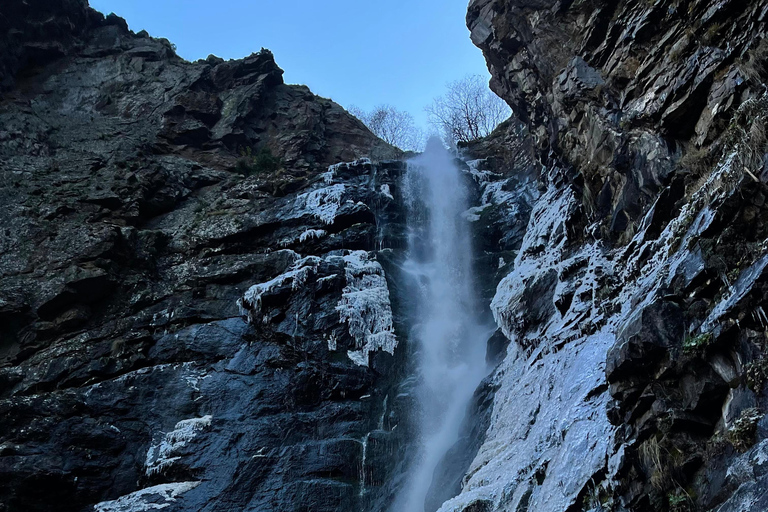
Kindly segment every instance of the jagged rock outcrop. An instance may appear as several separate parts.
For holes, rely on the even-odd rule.
[[[523,240],[498,287],[490,307],[510,346],[488,381],[495,391],[489,428],[462,482],[461,494],[443,505],[441,511],[712,510],[723,512],[765,509],[768,487],[761,458],[768,440],[764,383],[766,340],[764,320],[766,248],[765,174],[767,99],[765,94],[766,2],[709,1],[647,2],[472,0],[467,18],[473,41],[483,50],[493,77],[491,87],[510,104],[523,127],[517,130],[535,149],[540,179],[528,188],[535,201],[521,200],[519,193],[505,199],[510,210],[519,202],[531,208]]]
[[[385,455],[394,451],[391,429],[399,420],[396,399],[384,400],[402,371],[393,354],[399,317],[386,285],[390,268],[383,268],[372,251],[387,248],[383,266],[403,247],[397,183],[403,164],[372,163],[362,157],[381,158],[394,151],[335,103],[313,95],[307,88],[282,84],[282,72],[267,49],[238,61],[207,60],[191,63],[178,58],[169,42],[130,32],[122,19],[93,12],[85,0],[11,0],[0,4],[0,250],[0,511],[147,510],[328,510],[384,506],[393,466]],[[299,272],[302,286],[293,286],[288,275]]]

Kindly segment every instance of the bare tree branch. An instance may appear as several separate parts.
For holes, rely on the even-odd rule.
[[[430,123],[447,138],[449,143],[468,142],[487,135],[511,114],[511,109],[487,87],[483,78],[479,75],[469,75],[464,78],[448,84],[446,94],[435,99],[432,104],[425,109],[430,117]]]
[[[366,112],[356,106],[352,106],[347,110],[363,122],[373,133],[386,142],[403,150],[421,150],[424,143],[424,136],[422,131],[416,127],[412,116],[407,112],[398,110],[394,106],[383,104],[373,108],[370,112]]]

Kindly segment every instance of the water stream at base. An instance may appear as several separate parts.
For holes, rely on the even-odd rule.
[[[410,470],[405,487],[393,505],[392,512],[424,512],[426,498],[436,468],[447,451],[458,439],[460,426],[474,391],[486,373],[485,355],[488,326],[480,323],[472,267],[472,254],[468,220],[461,217],[467,208],[467,191],[460,172],[438,138],[428,141],[426,152],[409,162],[403,185],[409,216],[409,254],[404,269],[417,282],[416,321],[410,338],[417,343],[419,383],[418,389],[419,452]]]

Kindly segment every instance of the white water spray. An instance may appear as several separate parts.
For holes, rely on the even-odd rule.
[[[458,439],[461,422],[474,391],[486,373],[485,350],[488,328],[479,323],[472,268],[472,255],[468,223],[461,215],[467,208],[467,193],[459,170],[439,139],[433,138],[428,142],[426,151],[410,163],[403,183],[409,214],[410,239],[408,260],[404,269],[418,281],[416,321],[412,335],[418,346],[420,424],[419,455],[412,466],[404,491],[392,507],[393,512],[425,512],[425,500],[436,468],[447,451]]]

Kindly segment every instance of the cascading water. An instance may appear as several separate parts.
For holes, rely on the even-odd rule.
[[[419,409],[419,453],[412,466],[405,487],[393,506],[392,512],[424,512],[426,496],[436,468],[447,451],[458,439],[460,425],[473,392],[486,373],[485,346],[488,330],[479,320],[472,268],[472,255],[468,222],[461,214],[467,210],[467,191],[460,172],[438,138],[431,138],[423,154],[409,162],[403,188],[409,215],[409,256],[404,270],[416,280],[416,320],[410,338],[416,341],[419,378],[418,397]]]

